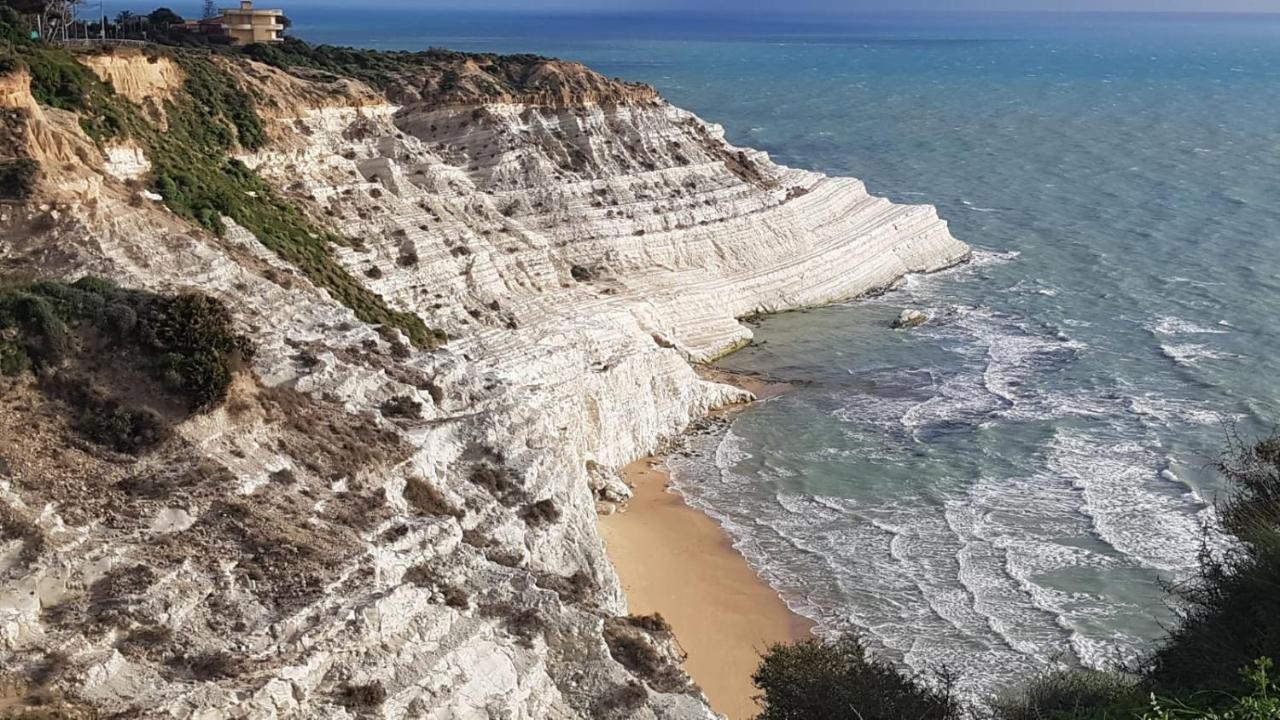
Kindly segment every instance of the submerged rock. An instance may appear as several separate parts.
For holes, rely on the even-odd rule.
[[[916,327],[923,324],[928,321],[928,317],[923,311],[912,309],[904,309],[891,325],[895,329],[908,329]]]

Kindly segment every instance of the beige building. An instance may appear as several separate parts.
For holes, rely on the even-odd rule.
[[[241,0],[239,8],[223,10],[220,20],[226,34],[237,44],[264,43],[278,42],[284,27],[281,21],[284,12],[279,9],[254,9],[252,0]]]

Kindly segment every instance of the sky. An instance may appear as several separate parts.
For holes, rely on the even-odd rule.
[[[805,12],[818,14],[897,10],[1061,11],[1224,12],[1280,12],[1280,0],[785,0],[700,0],[696,2],[677,0],[367,0],[360,5],[419,9],[443,9],[553,11],[595,11],[606,10],[629,11],[710,11]],[[351,7],[349,0],[307,0],[303,4],[309,7]]]
[[[357,4],[363,8],[405,9],[427,12],[434,10],[517,10],[527,12],[587,12],[610,11],[633,12],[653,11],[666,12],[753,12],[799,14],[848,14],[871,11],[1055,11],[1105,12],[1110,11],[1163,12],[1280,12],[1280,0],[696,0],[363,0]],[[259,5],[266,4],[312,13],[328,8],[349,10],[356,4],[348,0],[259,0]],[[106,0],[105,5],[136,8],[166,5],[184,14],[195,14],[200,4],[197,0],[152,0]],[[220,0],[218,6],[233,4],[227,0]]]

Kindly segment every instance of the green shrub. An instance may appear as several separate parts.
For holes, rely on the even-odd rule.
[[[14,160],[0,161],[0,200],[18,201],[27,199],[33,192],[39,173],[39,163],[29,158],[20,158]]]
[[[251,98],[240,86],[236,79],[209,59],[183,55],[178,60],[185,75],[184,90],[192,102],[188,109],[195,112],[202,122],[185,128],[188,134],[199,133],[208,134],[200,139],[202,145],[227,148],[234,142],[244,149],[257,150],[266,144],[265,130]],[[228,125],[234,135],[228,134]]]
[[[22,17],[17,10],[5,4],[0,6],[0,45],[21,46],[29,44],[29,30]]]
[[[130,408],[115,400],[99,400],[81,407],[72,427],[88,439],[96,443],[124,453],[136,454],[155,446],[168,437],[168,430],[163,420],[155,413],[146,409]]]
[[[105,280],[85,276],[73,283],[42,282],[0,289],[0,332],[8,330],[15,335],[0,351],[0,369],[12,375],[29,365],[38,370],[58,368],[71,353],[82,332],[90,329],[114,346],[113,350],[158,381],[172,394],[185,399],[191,411],[204,410],[224,400],[236,367],[254,354],[250,341],[234,332],[230,312],[219,300],[196,293],[168,296],[121,288]],[[118,425],[124,420],[117,418],[111,422]]]
[[[1275,720],[1280,717],[1280,685],[1269,675],[1274,663],[1270,658],[1259,658],[1240,672],[1249,694],[1238,696],[1224,696],[1218,693],[1201,694],[1189,700],[1182,700],[1152,696],[1150,710],[1142,716],[1143,720]]]
[[[11,376],[17,376],[30,368],[30,359],[23,347],[14,342],[6,340],[0,340],[0,375]]]
[[[129,135],[134,126],[127,102],[116,96],[111,86],[101,81],[92,71],[76,60],[73,54],[64,50],[44,45],[31,45],[20,48],[17,56],[27,67],[31,76],[31,93],[40,104],[79,113],[81,126],[85,133],[98,142]]]
[[[10,330],[16,334],[16,339],[11,342],[30,362],[38,366],[57,364],[66,352],[68,342],[66,325],[47,298],[20,288],[0,290],[0,330]]]
[[[1231,487],[1227,501],[1218,509],[1223,528],[1242,541],[1240,546],[1220,557],[1202,551],[1200,571],[1196,579],[1175,588],[1184,608],[1181,622],[1171,630],[1168,640],[1151,658],[1146,671],[1157,692],[1205,690],[1236,693],[1245,689],[1241,676],[1235,671],[1262,657],[1280,658],[1280,435],[1250,444],[1234,438],[1219,464],[1220,473]]]
[[[1119,673],[1103,672],[1088,670],[1055,671],[1036,678],[1022,687],[999,696],[990,702],[991,720],[1116,720],[1138,717],[1147,705],[1147,697],[1136,678]]]
[[[40,387],[46,394],[59,400],[71,409],[70,428],[93,443],[124,453],[138,454],[163,442],[169,435],[168,426],[160,416],[148,409],[130,407],[119,400],[108,397],[101,391],[93,387],[88,379],[72,372],[58,372],[45,373],[40,379]]]
[[[762,693],[759,700],[763,710],[756,720],[848,720],[855,717],[864,720],[947,720],[960,717],[960,711],[948,688],[938,691],[901,675],[889,665],[868,659],[863,644],[854,636],[847,636],[829,643],[813,639],[791,644],[780,644],[770,647],[752,678],[754,684]]]

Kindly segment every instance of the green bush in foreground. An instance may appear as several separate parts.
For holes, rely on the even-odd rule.
[[[1251,444],[1234,436],[1218,467],[1229,486],[1228,499],[1218,507],[1223,529],[1240,540],[1240,546],[1218,557],[1204,551],[1198,577],[1174,590],[1185,607],[1180,623],[1172,630],[1166,643],[1151,657],[1145,672],[1157,691],[1201,690],[1237,693],[1246,689],[1237,671],[1262,657],[1280,658],[1280,435]]]
[[[942,690],[934,690],[915,680],[904,677],[888,664],[868,659],[863,644],[851,635],[832,642],[809,640],[787,645],[775,645],[770,648],[752,678],[756,687],[762,691],[759,701],[764,710],[756,720],[903,720],[950,720],[960,718],[959,706],[951,696],[947,681]]]
[[[1225,703],[1223,696],[1217,694],[1201,695],[1186,701],[1175,699],[1152,697],[1150,711],[1143,715],[1143,720],[1275,720],[1280,719],[1280,685],[1269,675],[1274,663],[1270,658],[1261,658],[1240,672],[1250,690],[1249,694],[1237,697],[1227,696]],[[1198,704],[1198,699],[1205,704]]]
[[[1135,677],[1119,673],[1088,670],[1051,672],[1036,678],[1016,690],[998,696],[990,701],[988,710],[992,720],[1129,720],[1139,717],[1149,706],[1149,698]]]

